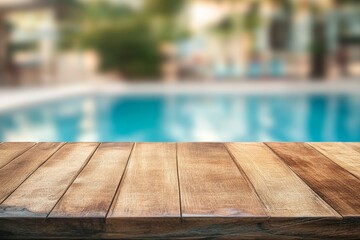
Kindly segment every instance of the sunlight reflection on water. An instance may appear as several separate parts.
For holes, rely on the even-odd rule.
[[[18,109],[0,114],[0,141],[188,141],[192,142],[201,141],[348,141],[360,141],[360,97],[339,95],[334,96],[320,95],[269,96],[249,95],[245,96],[233,95],[183,95],[167,96],[161,95],[155,96],[103,96],[99,95],[76,98]]]

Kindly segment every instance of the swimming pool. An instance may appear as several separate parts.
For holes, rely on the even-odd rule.
[[[19,108],[0,113],[0,141],[186,141],[190,142],[207,141],[360,141],[360,97],[355,95],[294,94],[290,95],[265,95],[213,94],[183,94],[167,95],[159,94],[145,96],[141,95],[114,95],[90,94],[85,96],[71,98]]]

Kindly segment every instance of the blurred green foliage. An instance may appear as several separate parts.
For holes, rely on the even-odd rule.
[[[160,57],[158,51],[156,40],[153,38],[145,24],[139,23],[133,23],[135,26],[131,24],[127,24],[123,26],[110,27],[101,29],[93,36],[89,45],[98,51],[98,53],[101,58],[101,70],[116,70],[131,78],[134,77],[142,78],[157,77],[159,74]]]
[[[245,15],[243,22],[243,26],[245,30],[246,31],[251,35],[253,36],[254,35],[261,24],[260,9],[260,3],[258,2],[252,2],[246,14]]]
[[[159,15],[171,18],[180,12],[184,6],[186,2],[186,0],[178,0],[174,1],[170,0],[145,0],[144,5],[145,3],[144,9],[146,13],[153,15]]]
[[[179,24],[178,17],[186,1],[182,0],[171,1],[167,0],[145,0],[140,8],[134,8],[127,4],[114,3],[106,0],[80,1],[71,0],[73,8],[69,9],[67,16],[63,20],[61,26],[61,35],[60,48],[65,50],[77,48],[78,49],[94,49],[98,54],[100,58],[100,64],[101,70],[118,72],[129,78],[153,78],[159,76],[159,68],[161,61],[159,50],[160,43],[174,41],[185,35],[185,29]]]
[[[242,31],[247,33],[251,35],[254,35],[257,29],[260,27],[261,23],[259,8],[259,2],[252,2],[249,8],[245,14],[238,14],[235,12],[232,14],[225,17],[220,21],[214,25],[212,29],[214,32],[224,36],[230,36],[235,33]],[[231,2],[233,0],[228,0]]]

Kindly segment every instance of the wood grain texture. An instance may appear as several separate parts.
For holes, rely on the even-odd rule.
[[[68,217],[83,217],[105,218],[122,176],[132,148],[133,143],[102,143],[92,157],[89,162],[70,187],[50,214],[49,217],[53,218]]]
[[[116,198],[108,215],[108,219],[123,218],[140,218],[163,217],[171,217],[180,218],[180,208],[176,161],[176,143],[136,143],[133,150]]]
[[[260,143],[227,143],[135,143],[102,143],[98,148],[96,143],[75,143],[63,145],[55,143],[46,143],[36,145],[0,169],[0,192],[3,186],[10,190],[0,206],[0,239],[143,239],[147,238],[166,239],[360,239],[359,179],[347,170],[308,144],[300,143],[270,143],[266,146]],[[339,217],[329,206],[336,209],[343,217]]]
[[[43,163],[63,145],[63,143],[38,143],[37,145],[17,158],[12,161],[4,167],[0,169],[0,203],[11,193],[29,176]]]
[[[177,238],[200,239],[285,239],[358,239],[360,231],[358,228],[360,225],[360,220],[355,218],[345,219],[311,219],[305,220],[302,218],[288,220],[288,218],[272,218],[268,221],[262,221],[261,219],[251,218],[241,219],[243,218],[220,218],[183,218],[181,230],[177,232]]]
[[[329,219],[305,221],[294,219],[290,222],[288,219],[276,218],[274,222],[269,222],[263,219],[253,218],[249,219],[239,218],[184,218],[181,224],[170,223],[165,217],[162,222],[151,219],[139,218],[136,225],[124,221],[124,225],[112,225],[107,222],[91,218],[82,219],[74,218],[50,218],[45,221],[39,218],[31,219],[10,219],[0,218],[0,236],[4,239],[150,239],[252,239],[319,239],[319,240],[326,239],[359,239],[359,229],[360,223],[359,219],[353,218],[338,220]]]
[[[310,146],[304,143],[266,143],[277,155],[281,157],[284,162],[288,164],[295,173],[299,176],[323,199],[334,208],[337,212],[346,217],[359,216],[360,212],[360,181],[354,176],[334,162],[327,158]]]
[[[324,155],[360,179],[360,153],[348,146],[343,143],[323,143],[317,142],[319,143],[307,143],[309,144]]]
[[[6,143],[4,143],[0,144],[0,169],[14,159],[35,145],[35,143],[26,142],[22,143],[8,142]]]
[[[34,239],[38,240],[41,239],[101,239],[106,230],[105,221],[100,221],[95,218],[86,218],[82,219],[76,218],[47,218],[49,219],[26,217],[17,217],[15,218],[0,218],[0,239]]]
[[[263,143],[227,143],[226,145],[236,161],[250,180],[265,206],[267,214],[271,217],[278,217],[289,218],[293,217],[320,218],[340,217],[340,215],[335,211],[316,194],[283,162]]]
[[[256,217],[265,217],[266,215],[259,199],[252,187],[239,170],[228,153],[224,145],[220,143],[178,143],[178,160],[179,176],[181,193],[182,215],[184,217],[247,217],[251,216]]]
[[[360,153],[360,143],[358,142],[346,142],[348,143],[343,143],[346,145],[350,147]]]
[[[98,143],[69,143],[65,145],[46,162],[39,168],[18,188],[0,205],[0,207],[3,211],[2,217],[38,217],[45,218],[77,175],[81,168],[87,161],[98,145]]]

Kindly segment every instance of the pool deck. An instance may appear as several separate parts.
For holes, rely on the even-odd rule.
[[[0,143],[0,239],[19,238],[86,238],[103,239],[120,238],[172,238],[295,239],[360,239],[360,143]]]
[[[278,81],[267,80],[257,81],[236,81],[232,80],[224,81],[186,82],[170,83],[152,82],[148,83],[142,82],[138,83],[112,82],[106,82],[104,78],[101,82],[89,82],[75,85],[71,84],[14,88],[10,88],[0,87],[0,114],[4,112],[11,111],[15,109],[45,103],[51,101],[58,101],[74,97],[91,96],[149,96],[153,95],[162,96],[187,95],[195,94],[198,95],[207,95],[211,94],[224,95],[243,95],[241,96],[256,95],[260,96],[275,95],[281,96],[298,95],[337,95],[358,96],[360,93],[360,81],[355,80],[323,81],[293,81],[289,79]]]

